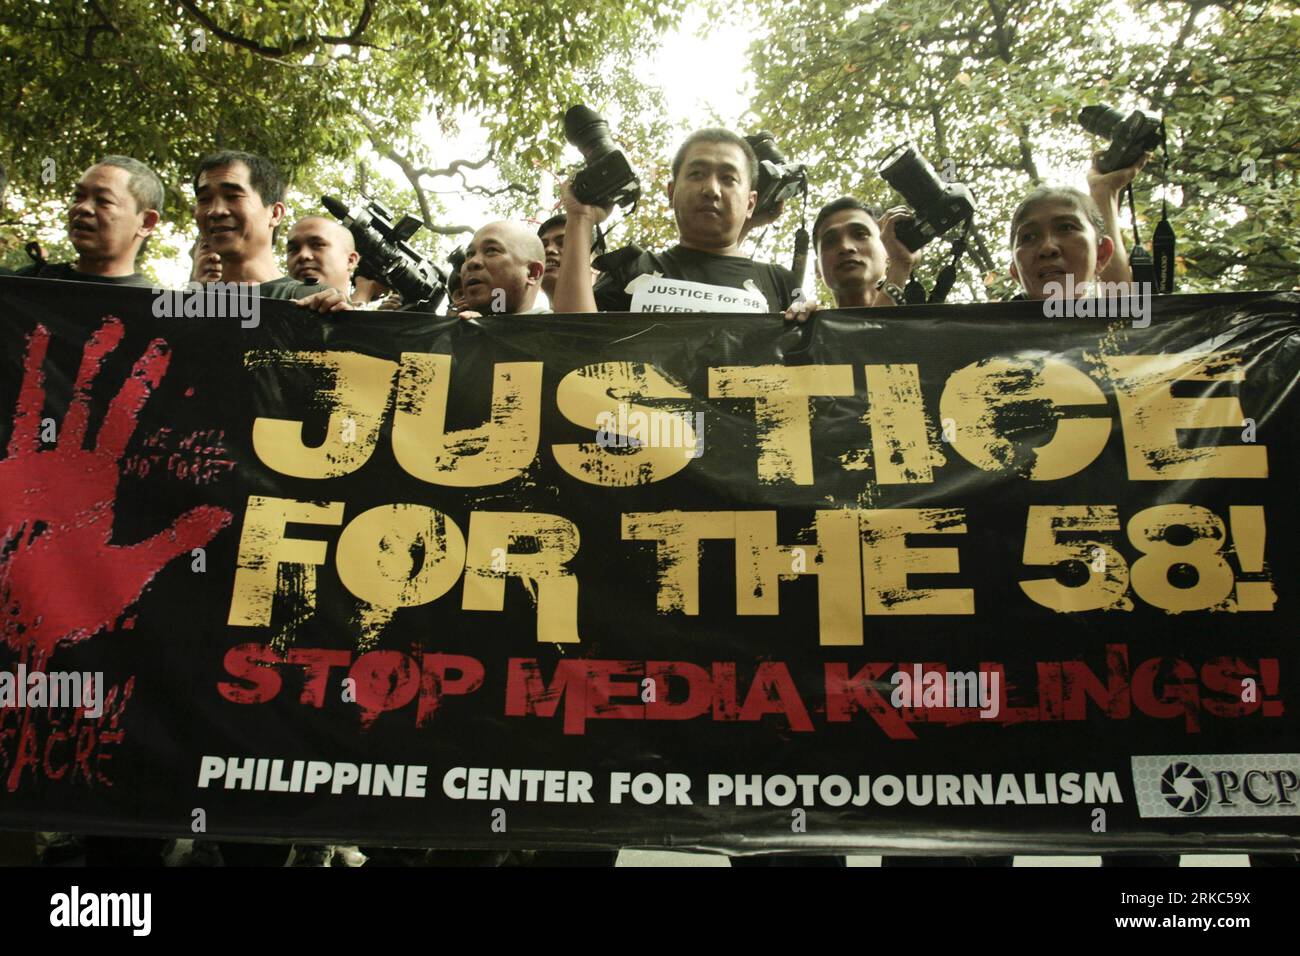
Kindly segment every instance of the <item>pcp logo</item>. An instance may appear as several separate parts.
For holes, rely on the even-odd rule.
[[[1205,777],[1199,769],[1190,763],[1178,761],[1170,764],[1161,776],[1160,785],[1161,793],[1171,807],[1183,814],[1198,814],[1209,804],[1209,785]]]
[[[1185,817],[1300,816],[1300,754],[1221,754],[1217,755],[1152,755],[1131,757],[1135,795],[1140,817]]]

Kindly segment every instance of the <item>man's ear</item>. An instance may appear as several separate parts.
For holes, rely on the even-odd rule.
[[[158,210],[150,209],[145,212],[143,218],[141,226],[137,232],[143,238],[147,238],[154,230],[160,222],[160,214]]]
[[[354,273],[359,262],[359,253],[354,250],[349,253],[348,259],[347,270],[350,275]]]
[[[1110,236],[1102,236],[1098,242],[1097,253],[1096,274],[1093,278],[1100,278],[1100,274],[1114,254],[1114,243]]]
[[[670,180],[667,186],[667,195],[669,200],[670,206],[674,196],[675,180]]]
[[[1019,271],[1013,257],[1009,266],[1009,272],[1012,278],[1023,287],[1023,283],[1020,278]]]
[[[545,263],[537,261],[529,261],[527,264],[527,277],[530,284],[539,283],[545,271]]]
[[[756,207],[758,197],[756,190],[750,190],[745,219],[752,217]]]
[[[273,229],[279,225],[285,217],[287,210],[284,202],[275,202],[271,208],[271,217],[270,224]]]

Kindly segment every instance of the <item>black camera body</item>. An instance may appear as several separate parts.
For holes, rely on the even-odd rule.
[[[447,256],[447,261],[450,268],[447,283],[447,292],[449,297],[454,298],[464,282],[461,275],[461,269],[467,257],[464,248],[458,246]]]
[[[564,121],[566,140],[580,150],[585,160],[584,166],[573,178],[571,186],[575,197],[585,205],[598,206],[619,205],[626,209],[634,205],[641,196],[640,182],[623,152],[612,140],[607,122],[585,105],[576,105],[567,110]]]
[[[352,234],[360,259],[356,271],[362,276],[380,282],[399,293],[404,305],[427,301],[435,309],[446,291],[447,275],[436,265],[423,257],[406,242],[422,225],[421,221],[409,215],[394,223],[392,213],[376,200],[367,200],[350,208],[340,200],[330,196],[322,196],[322,203]]]
[[[777,205],[807,189],[807,167],[802,164],[791,164],[776,146],[772,135],[765,130],[745,137],[758,158],[758,178],[755,187],[758,197],[753,216],[758,217],[775,211]]]
[[[1086,131],[1111,140],[1109,145],[1097,162],[1097,168],[1104,174],[1132,165],[1146,153],[1159,147],[1163,139],[1163,118],[1137,108],[1126,118],[1118,111],[1108,106],[1098,105],[1082,108],[1078,120]]]
[[[912,252],[918,251],[932,240],[973,217],[975,208],[974,199],[968,188],[961,183],[947,183],[941,180],[934,168],[910,143],[905,143],[891,151],[878,173],[903,197],[914,213],[912,220],[900,220],[895,227],[895,235]]]

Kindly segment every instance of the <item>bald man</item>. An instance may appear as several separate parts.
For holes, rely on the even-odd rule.
[[[466,258],[460,272],[465,303],[462,319],[492,314],[542,314],[551,310],[535,305],[545,270],[545,253],[542,241],[528,224],[512,221],[499,221],[488,224],[477,231],[466,250]]]
[[[308,216],[295,223],[286,240],[288,274],[299,282],[333,288],[350,298],[352,275],[359,260],[351,232],[334,220],[318,216]]]

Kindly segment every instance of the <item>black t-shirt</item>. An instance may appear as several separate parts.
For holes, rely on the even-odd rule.
[[[791,304],[797,284],[793,273],[783,267],[738,256],[725,256],[686,248],[678,245],[662,253],[643,253],[631,262],[602,274],[595,282],[593,292],[598,309],[603,312],[627,312],[633,309],[633,295],[627,291],[627,285],[639,276],[660,276],[716,288],[745,290],[766,300],[768,313],[784,312]],[[753,311],[737,306],[720,309],[704,290],[692,290],[699,293],[698,306],[691,311]],[[680,308],[668,308],[663,311],[685,311]],[[648,287],[646,291],[653,294],[653,287]]]
[[[155,287],[156,283],[139,272],[126,276],[103,276],[79,272],[69,263],[38,265],[34,263],[15,272],[17,276],[68,281],[90,282],[129,286]]]
[[[302,283],[289,276],[283,276],[278,278],[266,281],[258,284],[258,295],[263,298],[286,300],[303,298],[316,293],[324,291],[329,287],[323,285]]]

